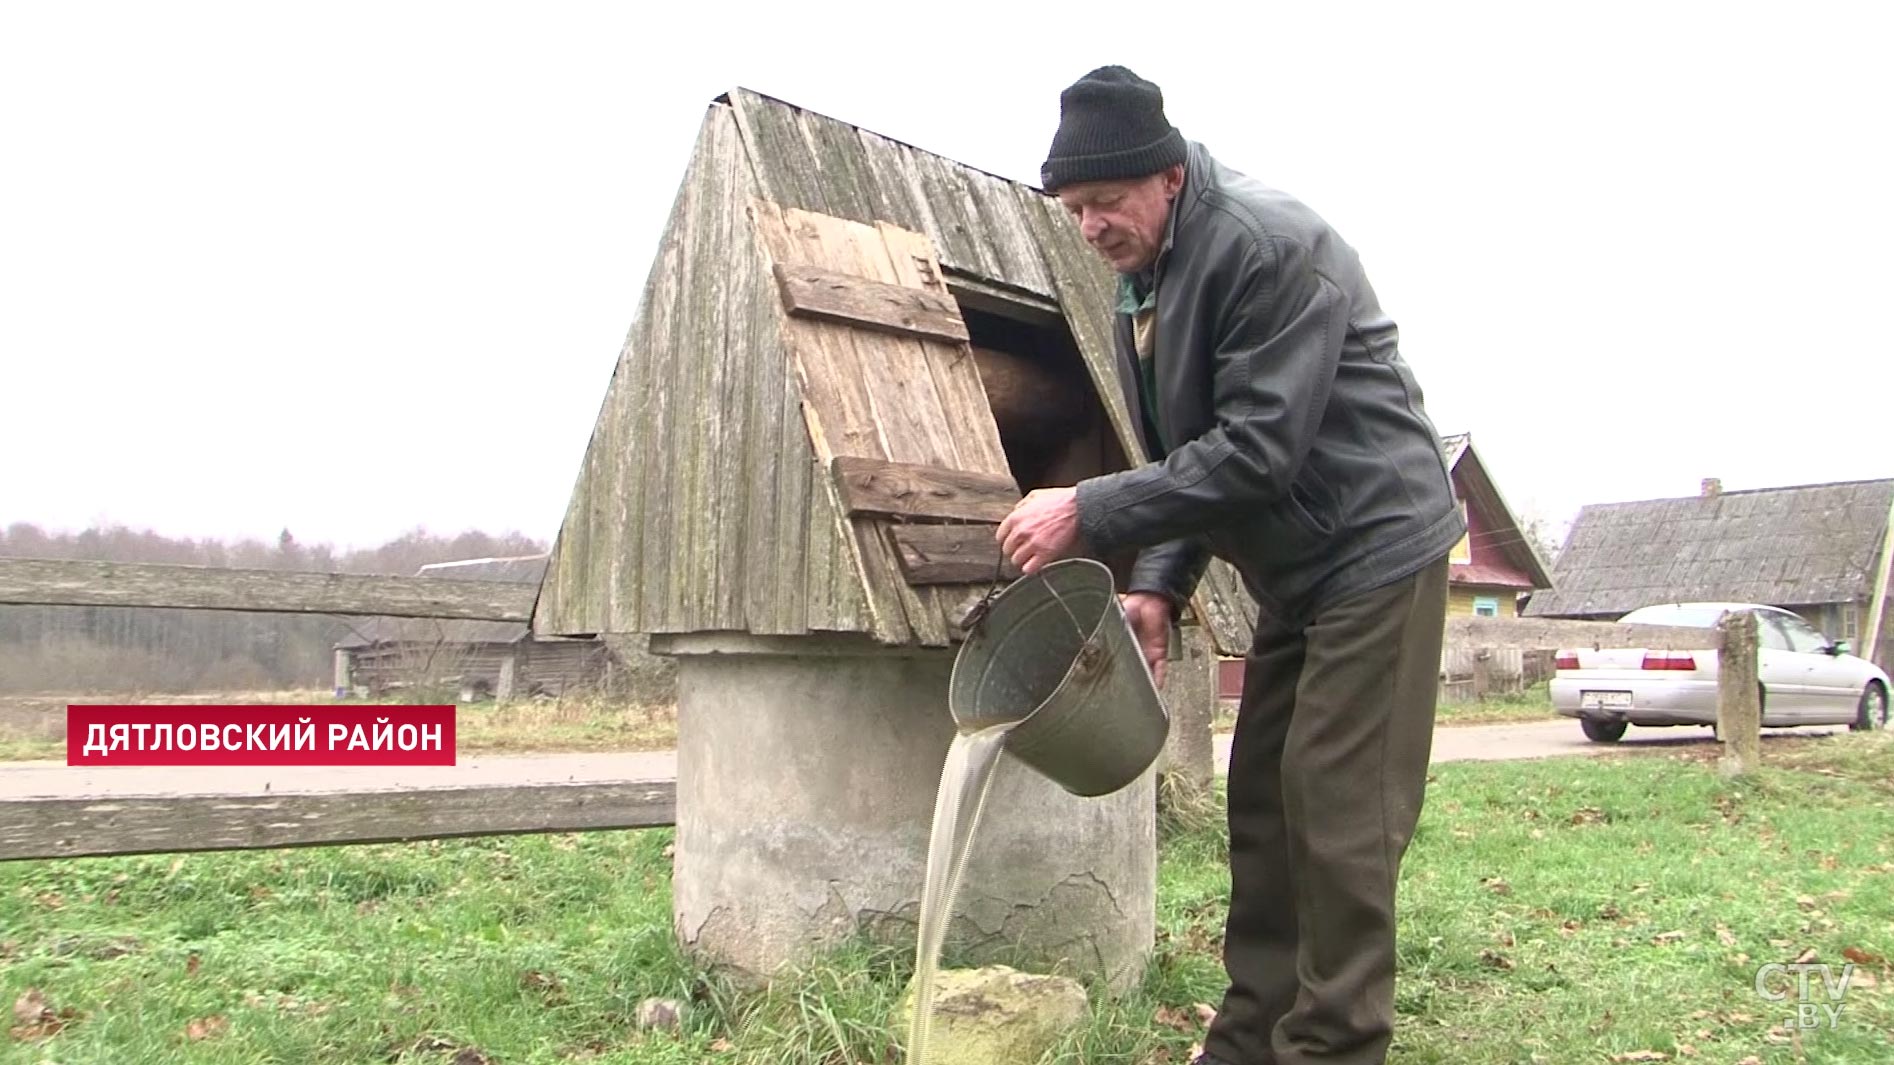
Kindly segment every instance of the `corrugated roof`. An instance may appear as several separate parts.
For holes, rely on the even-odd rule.
[[[1871,594],[1875,563],[1894,494],[1894,478],[1726,492],[1710,495],[1585,506],[1574,523],[1553,572],[1554,589],[1534,596],[1526,616],[1557,617],[1615,616],[1642,606],[1679,601],[1741,601],[1789,607],[1862,600]]]

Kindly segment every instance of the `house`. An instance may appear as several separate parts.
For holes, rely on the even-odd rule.
[[[1553,586],[1554,580],[1532,537],[1506,501],[1474,447],[1470,433],[1443,437],[1440,442],[1468,531],[1450,555],[1448,616],[1517,617],[1523,597]],[[1446,697],[1484,692],[1489,681],[1508,688],[1519,680],[1525,668],[1521,654],[1513,651],[1503,663],[1460,661],[1460,649],[1448,648],[1442,660]],[[1241,659],[1227,659],[1221,664],[1220,696],[1229,700],[1240,697],[1243,670]]]
[[[335,646],[337,697],[358,689],[372,695],[403,689],[453,689],[462,701],[530,695],[555,696],[602,684],[613,664],[613,654],[601,640],[533,637],[526,622],[503,622],[370,618]],[[543,578],[548,555],[474,559],[421,566],[417,577],[537,583]]]
[[[1518,617],[1521,598],[1555,583],[1532,537],[1508,505],[1474,447],[1470,433],[1444,437],[1442,442],[1456,495],[1469,530],[1450,556],[1449,616]]]
[[[1698,496],[1586,506],[1577,517],[1554,569],[1554,590],[1534,596],[1525,613],[1530,617],[1612,620],[1636,608],[1659,603],[1693,601],[1755,602],[1791,609],[1829,637],[1862,645],[1894,492],[1894,478],[1725,492],[1717,479],[1706,479]],[[1894,661],[1885,639],[1878,641],[1876,663],[1887,669]]]

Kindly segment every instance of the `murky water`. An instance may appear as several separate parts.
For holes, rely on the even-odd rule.
[[[1007,722],[974,732],[958,734],[949,749],[938,790],[922,896],[915,973],[915,1000],[907,1044],[906,1065],[927,1065],[938,961],[977,826],[1007,735],[1018,722]]]

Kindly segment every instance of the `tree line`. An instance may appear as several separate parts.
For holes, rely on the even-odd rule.
[[[327,687],[331,677],[333,647],[370,619],[127,607],[0,606],[0,692],[131,692],[256,691]],[[285,528],[273,543],[249,537],[239,540],[175,538],[122,526],[94,527],[74,533],[50,533],[26,522],[0,529],[0,557],[198,565],[288,571],[413,575],[424,565],[465,559],[538,554],[547,551],[547,544],[514,532],[499,536],[473,530],[446,537],[418,528],[373,548],[339,551],[327,544],[303,544]]]

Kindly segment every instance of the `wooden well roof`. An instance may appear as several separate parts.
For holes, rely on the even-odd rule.
[[[766,636],[855,631],[889,644],[949,645],[965,608],[995,583],[967,578],[997,518],[1018,496],[967,344],[962,305],[1069,328],[1118,443],[1133,463],[1144,460],[1118,384],[1110,334],[1114,279],[1051,196],[842,122],[740,88],[711,104],[597,421],[541,591],[533,629],[545,634],[739,632]],[[1246,650],[1255,609],[1232,570],[1215,563],[1195,603],[1225,654]],[[915,558],[960,560],[961,577],[920,579]]]
[[[1870,480],[1705,494],[1700,496],[1585,506],[1578,516],[1554,568],[1554,589],[1535,595],[1525,614],[1540,617],[1614,616],[1655,603],[1698,601],[1750,602],[1789,607],[1860,601],[1871,596],[1874,570],[1894,493],[1894,480]]]

